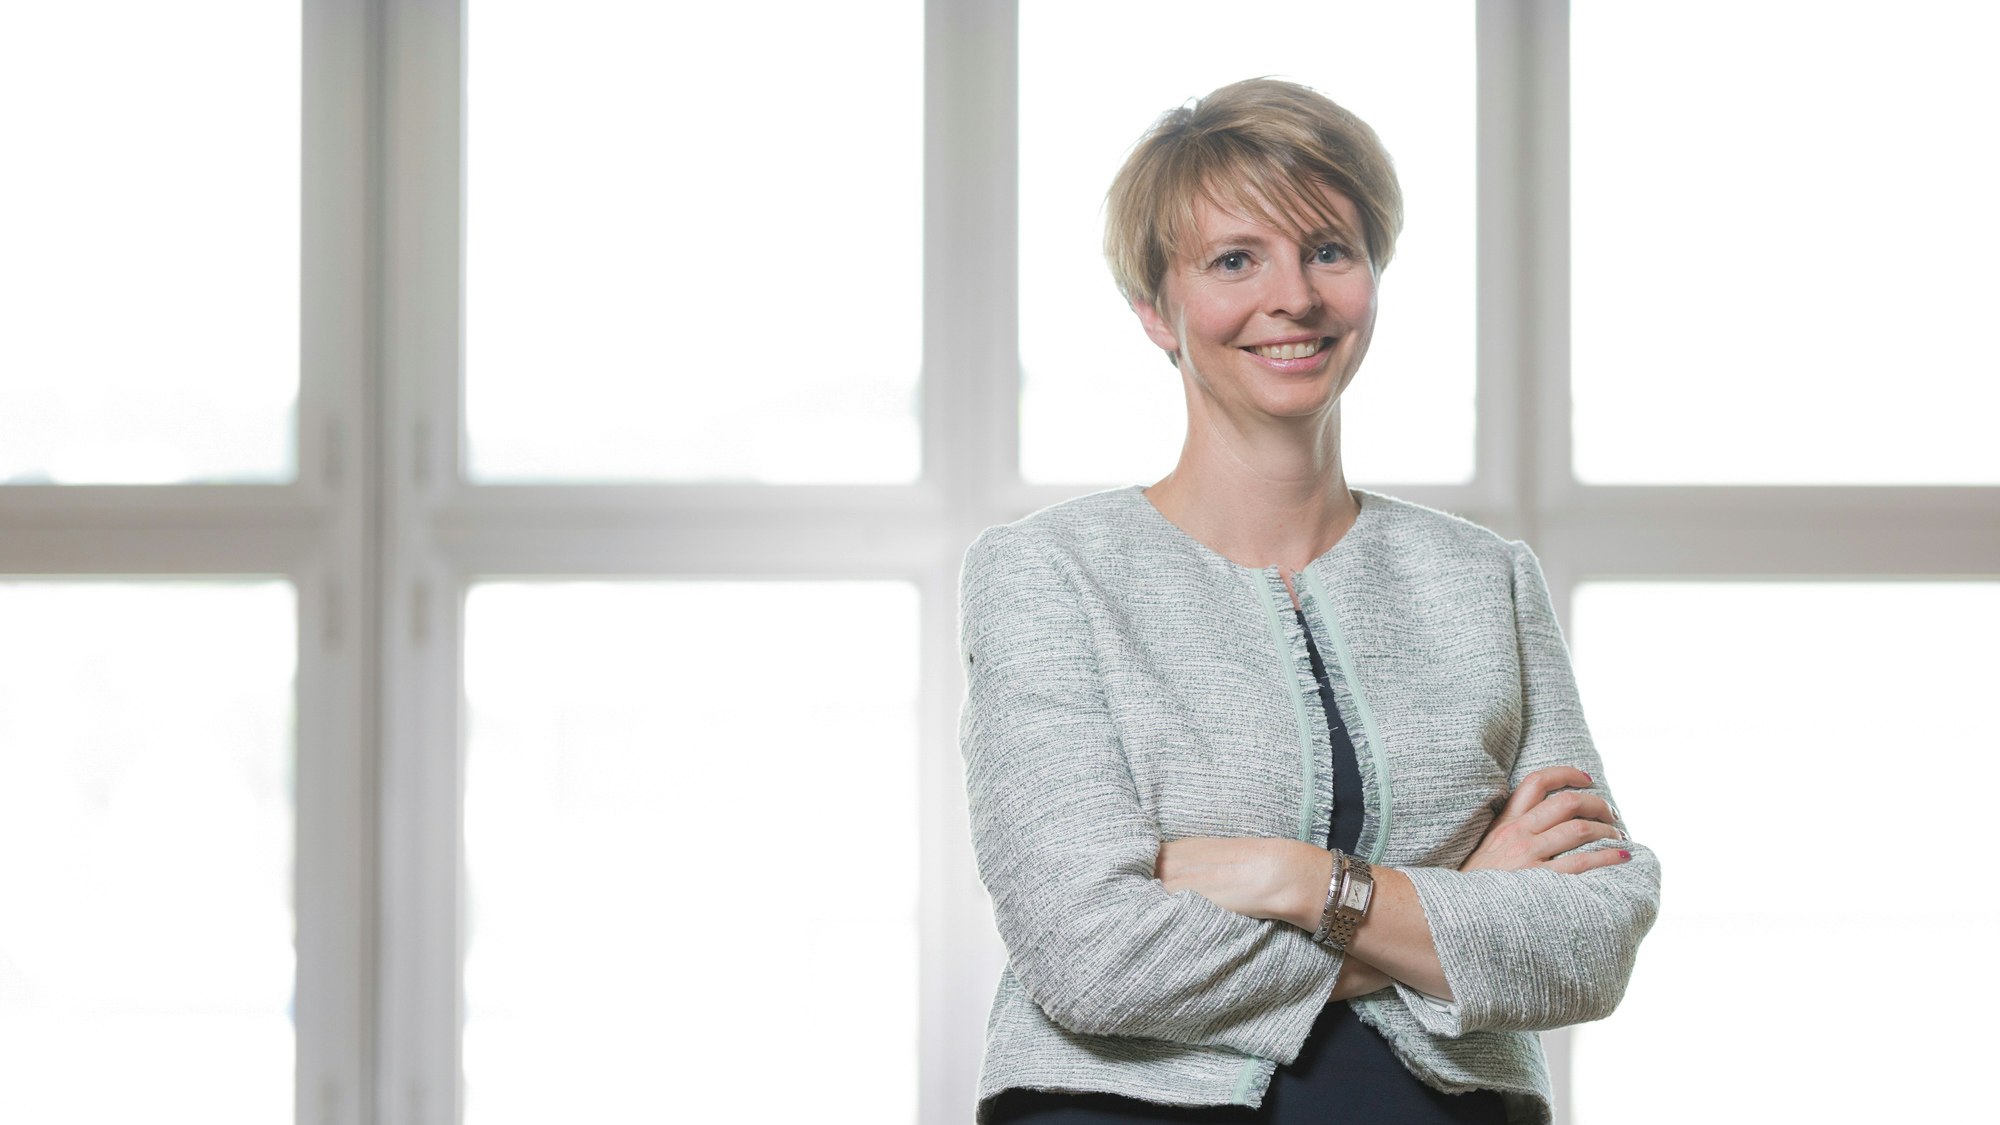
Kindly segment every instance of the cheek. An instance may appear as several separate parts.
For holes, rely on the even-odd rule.
[[[1377,288],[1371,279],[1364,279],[1362,283],[1341,286],[1328,297],[1328,304],[1342,321],[1361,331],[1370,330],[1375,319],[1377,304]]]
[[[1237,307],[1238,303],[1227,300],[1211,299],[1189,303],[1185,310],[1186,320],[1190,341],[1220,345],[1236,338],[1251,314],[1251,309]]]

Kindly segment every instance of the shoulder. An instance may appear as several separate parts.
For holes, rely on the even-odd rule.
[[[1513,567],[1528,548],[1523,540],[1511,540],[1484,525],[1445,510],[1372,490],[1354,489],[1360,494],[1366,519],[1355,526],[1367,529],[1363,546],[1373,554],[1412,567],[1458,570],[1464,567]]]
[[[1524,539],[1509,539],[1487,527],[1451,513],[1406,500],[1370,493],[1367,502],[1381,501],[1378,537],[1387,547],[1386,555],[1396,561],[1388,564],[1408,586],[1421,589],[1437,605],[1469,609],[1476,603],[1510,607],[1518,622],[1554,622],[1555,616],[1551,594],[1537,554]]]
[[[1114,591],[1134,570],[1134,559],[1143,557],[1145,524],[1131,502],[1147,503],[1136,489],[1125,488],[1087,494],[1039,509],[1013,521],[984,528],[964,551],[959,581],[961,631],[966,644],[1004,645],[1016,649],[1050,651],[1073,642],[1105,608]]]
[[[1086,494],[1043,507],[1016,520],[986,528],[967,547],[962,572],[967,575],[993,562],[1038,562],[1079,575],[1123,567],[1175,547],[1164,520],[1148,519],[1150,505],[1137,486],[1125,486]]]

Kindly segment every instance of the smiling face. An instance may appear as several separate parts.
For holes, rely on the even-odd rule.
[[[1328,217],[1322,228],[1302,235],[1238,209],[1227,209],[1206,198],[1196,199],[1190,249],[1170,262],[1157,302],[1134,301],[1134,309],[1155,345],[1178,355],[1181,371],[1227,412],[1292,417],[1315,414],[1330,408],[1347,386],[1366,354],[1375,318],[1377,276],[1367,257],[1357,209],[1347,195],[1323,186],[1321,205],[1311,209]]]

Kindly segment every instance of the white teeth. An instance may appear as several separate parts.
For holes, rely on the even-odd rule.
[[[1317,354],[1324,342],[1322,338],[1303,342],[1257,347],[1249,349],[1264,357],[1283,360],[1309,357]]]

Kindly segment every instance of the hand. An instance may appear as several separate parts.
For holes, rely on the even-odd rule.
[[[1251,917],[1295,922],[1297,888],[1317,881],[1321,897],[1331,872],[1332,854],[1297,840],[1256,837],[1188,837],[1163,842],[1156,859],[1156,876],[1169,893],[1192,889],[1222,908]],[[1313,906],[1315,925],[1318,912],[1317,900]]]
[[[1520,783],[1471,855],[1460,865],[1459,870],[1515,870],[1543,867],[1573,874],[1630,860],[1630,851],[1607,848],[1566,855],[1570,850],[1595,840],[1619,838],[1614,811],[1603,797],[1563,787],[1588,787],[1594,783],[1588,774],[1574,767],[1558,766],[1532,772]]]
[[[1337,982],[1328,999],[1335,1001],[1364,996],[1392,985],[1392,979],[1384,973],[1356,957],[1351,952],[1344,957]]]

